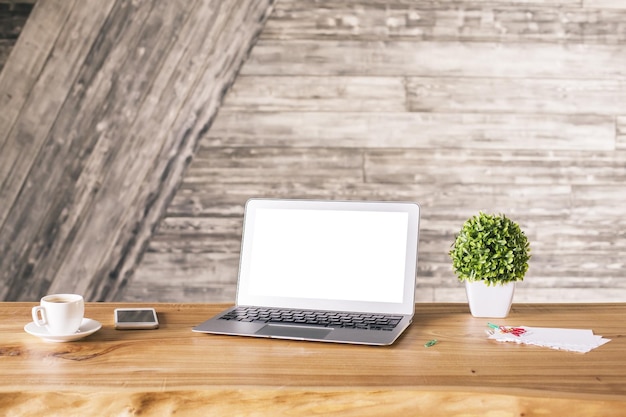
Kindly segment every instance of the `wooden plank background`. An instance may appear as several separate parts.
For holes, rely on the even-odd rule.
[[[0,76],[0,300],[36,300],[46,292],[79,292],[89,300],[110,300],[118,298],[178,182],[203,132],[209,127],[228,88],[271,11],[272,1],[243,0],[223,2],[219,0],[175,1],[79,0],[38,0]]]
[[[519,285],[515,301],[626,301],[624,271],[626,250],[626,2],[619,0],[463,0],[418,1],[283,0],[259,2],[227,0],[214,12],[215,2],[152,2],[39,0],[0,78],[0,298],[31,300],[48,291],[81,291],[91,300],[140,301],[234,301],[244,202],[251,197],[274,197],[419,201],[423,209],[417,293],[418,301],[464,301],[464,290],[453,275],[447,251],[464,220],[480,211],[503,212],[520,223],[530,239],[533,256],[526,279]],[[259,38],[244,63],[240,66],[259,31]]]
[[[250,197],[412,200],[423,207],[417,293],[419,301],[464,301],[465,292],[452,273],[447,251],[464,220],[480,211],[503,212],[521,224],[531,242],[533,256],[526,280],[517,288],[516,301],[625,301],[626,216],[626,3],[618,0],[571,1],[392,1],[279,0],[250,56],[224,102],[212,128],[205,134],[180,187],[123,296],[125,300],[233,301],[235,293],[243,203]]]

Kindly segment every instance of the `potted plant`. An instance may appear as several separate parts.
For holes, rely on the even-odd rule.
[[[479,214],[466,220],[456,238],[449,253],[451,258],[454,271],[460,281],[465,282],[466,292],[471,312],[474,317],[506,317],[509,313],[515,287],[515,281],[522,281],[528,269],[528,262],[530,258],[530,247],[526,236],[517,223],[511,220],[502,214],[496,215],[479,212]]]

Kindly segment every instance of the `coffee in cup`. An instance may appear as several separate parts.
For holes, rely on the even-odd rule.
[[[49,334],[54,335],[69,335],[77,332],[82,322],[84,314],[84,301],[82,295],[72,294],[52,294],[42,298],[39,306],[33,307],[32,312],[32,316],[34,323],[38,326],[46,328]]]

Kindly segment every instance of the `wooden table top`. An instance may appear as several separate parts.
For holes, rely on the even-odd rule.
[[[0,303],[0,412],[23,407],[36,407],[36,399],[45,398],[47,410],[54,406],[62,408],[71,403],[78,413],[96,406],[119,410],[139,407],[145,415],[162,407],[179,407],[206,412],[202,407],[219,405],[225,413],[247,407],[251,410],[282,406],[292,414],[309,415],[308,403],[328,406],[325,415],[392,415],[407,409],[429,412],[431,416],[449,415],[453,406],[466,413],[474,409],[479,416],[488,407],[512,407],[531,416],[534,409],[570,409],[573,415],[590,415],[601,410],[604,416],[623,415],[626,406],[626,304],[534,304],[514,305],[508,319],[492,320],[499,324],[590,329],[612,341],[588,353],[582,354],[488,340],[485,331],[488,320],[471,317],[466,304],[417,304],[414,322],[393,346],[377,347],[212,335],[193,333],[191,328],[225,308],[225,304],[132,304],[156,308],[162,326],[156,330],[114,330],[112,309],[131,305],[111,303],[87,303],[85,316],[102,322],[102,329],[82,340],[66,343],[45,342],[23,331],[35,303],[6,303]],[[429,348],[424,344],[435,338],[439,343]],[[282,415],[280,409],[273,409],[272,415]]]

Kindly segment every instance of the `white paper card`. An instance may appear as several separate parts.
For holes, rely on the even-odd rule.
[[[585,353],[610,341],[610,339],[606,339],[601,336],[594,335],[592,330],[582,329],[546,328],[519,326],[525,332],[520,335],[516,335],[507,331],[507,328],[499,329],[491,329],[489,338],[501,342],[512,342],[538,346],[561,350]]]

